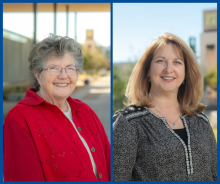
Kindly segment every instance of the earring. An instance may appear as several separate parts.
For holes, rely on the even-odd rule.
[[[185,79],[182,84],[183,86],[185,83]]]
[[[149,82],[151,82],[150,76],[148,79]]]

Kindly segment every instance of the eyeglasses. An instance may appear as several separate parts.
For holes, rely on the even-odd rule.
[[[76,71],[80,70],[76,67],[74,66],[69,66],[65,68],[63,68],[59,66],[50,66],[52,67],[42,69],[41,71],[47,70],[49,73],[50,74],[56,76],[60,75],[60,74],[62,71],[62,69],[65,69],[66,73],[71,76],[72,75],[76,75]]]

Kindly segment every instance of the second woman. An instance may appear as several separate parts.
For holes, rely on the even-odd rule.
[[[162,36],[153,41],[135,67],[127,85],[126,96],[130,104],[126,107],[116,112],[113,118],[114,123],[113,128],[113,181],[217,181],[217,149],[214,135],[208,119],[202,112],[206,106],[200,103],[203,93],[203,78],[201,69],[192,50],[178,37],[170,33],[164,33]]]

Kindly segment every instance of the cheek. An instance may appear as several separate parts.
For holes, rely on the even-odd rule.
[[[41,86],[48,90],[52,90],[50,89],[54,87],[52,86],[55,84],[53,84],[56,78],[57,77],[51,76],[43,75],[45,76],[41,76],[40,80],[41,84]]]
[[[76,76],[72,77],[70,79],[72,85],[76,85],[76,83],[78,79],[78,77]]]
[[[150,70],[150,76],[154,77],[161,76],[159,75],[163,72],[164,68],[162,65],[153,66],[155,65],[153,65]]]
[[[185,68],[181,68],[181,70],[180,68],[178,72],[179,74],[180,78],[184,79],[185,77]]]

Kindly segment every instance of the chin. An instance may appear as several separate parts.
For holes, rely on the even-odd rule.
[[[174,91],[178,92],[178,89],[174,88],[162,88],[162,91],[167,92],[174,92]]]
[[[61,93],[57,93],[56,96],[58,98],[67,98],[71,95],[70,94],[66,92],[67,93],[59,92]]]

